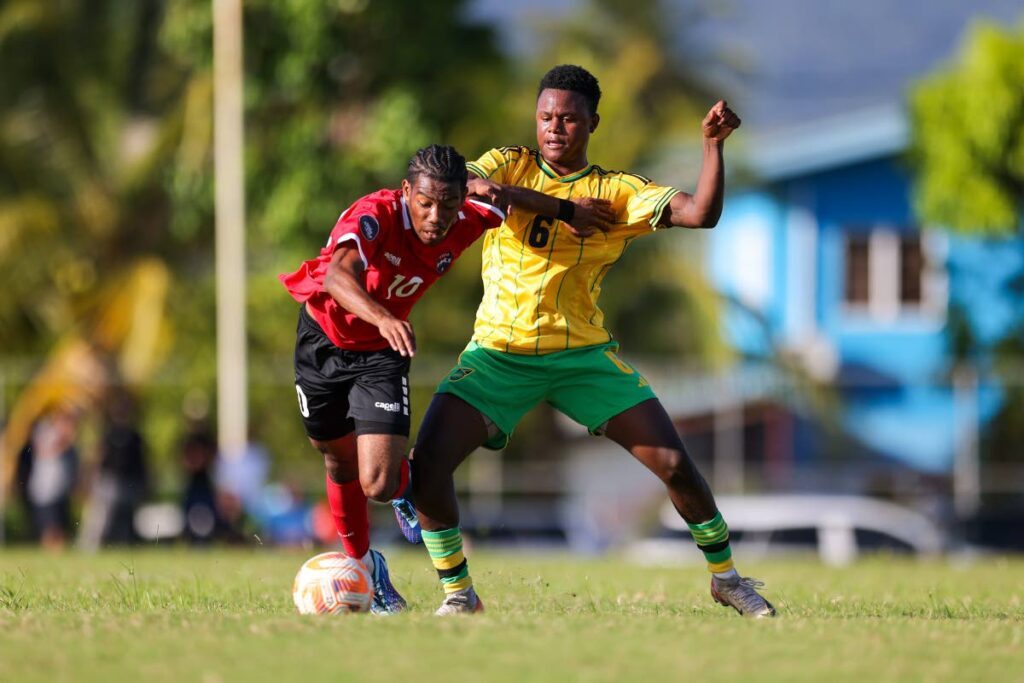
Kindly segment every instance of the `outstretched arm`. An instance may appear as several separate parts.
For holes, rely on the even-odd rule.
[[[359,318],[376,326],[391,348],[404,356],[414,356],[416,349],[415,338],[411,324],[407,321],[396,318],[385,308],[371,297],[362,285],[361,278],[364,267],[359,251],[350,241],[338,246],[333,255],[324,279],[323,289],[329,294],[345,309]]]
[[[543,216],[560,217],[565,209],[560,202],[567,201],[529,189],[512,185],[503,185],[481,178],[469,172],[469,194],[482,197],[489,203],[502,209],[509,213],[514,209]],[[571,233],[578,237],[587,237],[598,231],[607,231],[615,219],[615,215],[608,200],[592,198],[579,198],[567,203],[572,204],[572,218],[562,221],[568,226]]]
[[[703,141],[703,160],[696,190],[693,195],[681,192],[671,199],[658,221],[658,225],[664,227],[673,226],[691,228],[713,228],[719,220],[722,210],[724,194],[724,162],[723,155],[724,141],[741,123],[739,117],[729,108],[724,100],[720,100],[710,110],[702,123]]]

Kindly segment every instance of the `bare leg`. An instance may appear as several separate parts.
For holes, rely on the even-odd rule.
[[[356,439],[353,432],[343,437],[327,441],[309,439],[313,446],[323,454],[327,475],[333,481],[340,484],[355,480],[359,477]]]
[[[359,478],[364,492],[369,499],[379,502],[387,502],[395,496],[400,483],[400,469],[407,449],[408,441],[406,436],[381,434],[364,434],[357,437]]]
[[[412,485],[413,502],[417,509],[422,529],[429,531],[458,527],[459,513],[453,478],[454,472],[467,456],[487,441],[487,428],[482,414],[466,402],[450,394],[439,393],[434,396],[422,422],[414,450]]]
[[[625,448],[665,483],[674,506],[686,522],[694,524],[703,523],[713,518],[717,511],[713,495],[707,483],[687,453],[681,439],[661,403],[656,399],[650,399],[613,417],[608,423],[606,436]]]

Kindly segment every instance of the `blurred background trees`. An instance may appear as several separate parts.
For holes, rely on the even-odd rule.
[[[965,234],[978,234],[992,241],[1021,234],[1021,216],[1024,209],[1024,82],[1024,23],[1012,31],[990,22],[977,22],[968,33],[958,57],[918,85],[911,96],[912,140],[911,159],[917,173],[916,210],[924,226],[944,226]],[[986,437],[989,442],[985,450],[1024,459],[1020,446],[1024,441],[1024,388],[1019,381],[1024,372],[1019,360],[1024,354],[1024,261],[1019,270],[1006,284],[1016,308],[1008,332],[996,339],[983,339],[974,334],[971,321],[981,314],[967,301],[951,300],[951,347],[956,361],[973,361],[992,352],[995,374],[1005,380],[1006,398]]]
[[[168,458],[183,431],[183,405],[193,418],[207,413],[215,390],[213,255],[211,8],[209,0],[63,1],[8,0],[0,6],[0,281],[4,362],[22,359],[26,377],[50,365],[51,377],[87,356],[96,368],[79,385],[126,384],[140,392],[147,433],[158,457]],[[491,27],[470,22],[464,0],[440,0],[416,11],[400,0],[356,0],[249,0],[245,4],[247,245],[249,276],[250,419],[255,436],[286,462],[309,454],[289,393],[295,309],[274,277],[318,251],[339,212],[360,194],[399,182],[412,151],[432,141],[452,143],[470,158],[497,144],[534,144],[532,112],[537,78],[554,63],[583,62],[599,76],[604,91],[602,128],[594,140],[592,160],[606,167],[640,171],[665,140],[684,131],[699,136],[699,119],[710,102],[694,72],[664,46],[670,43],[657,1],[594,0],[582,11],[537,29],[537,51],[527,56],[504,54]],[[647,351],[700,360],[720,357],[714,295],[695,274],[697,263],[683,270],[667,251],[640,244],[608,280],[604,302],[612,330],[621,329],[632,353]],[[423,351],[444,366],[467,341],[480,292],[478,256],[470,252],[413,315]],[[95,400],[95,391],[80,393],[83,405]],[[19,387],[11,386],[5,398],[12,402]],[[32,410],[54,397],[45,393]]]

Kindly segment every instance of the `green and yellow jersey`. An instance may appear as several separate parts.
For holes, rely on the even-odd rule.
[[[612,336],[603,328],[603,314],[597,305],[603,278],[633,240],[657,229],[656,222],[678,189],[655,185],[641,175],[605,170],[594,164],[566,176],[558,176],[537,151],[522,147],[505,147],[491,150],[466,166],[471,173],[497,183],[524,187],[562,199],[590,197],[610,200],[619,220],[611,230],[582,239],[574,236],[555,218],[513,210],[499,228],[485,232],[482,263],[484,295],[477,313],[473,340],[482,347],[519,354],[542,354],[609,342]]]

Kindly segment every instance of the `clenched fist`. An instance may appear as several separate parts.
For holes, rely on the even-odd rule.
[[[741,125],[741,120],[727,105],[726,101],[720,99],[710,110],[702,123],[702,130],[704,138],[709,141],[720,142],[726,138],[737,128]]]

